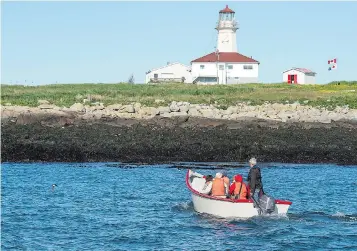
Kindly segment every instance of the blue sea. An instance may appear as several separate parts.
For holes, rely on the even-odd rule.
[[[269,163],[261,164],[265,192],[277,198],[289,200],[293,202],[286,217],[265,217],[259,216],[246,220],[236,219],[226,220],[196,213],[193,208],[190,195],[185,183],[186,170],[171,165],[141,166],[128,166],[115,163],[37,163],[25,164],[4,163],[1,167],[1,250],[57,250],[214,250],[357,250],[357,166],[319,165],[304,165]],[[226,168],[230,177],[238,173],[247,177],[248,167]],[[219,170],[209,170],[196,165],[194,170],[204,174],[214,174]],[[52,184],[58,185],[52,190]]]

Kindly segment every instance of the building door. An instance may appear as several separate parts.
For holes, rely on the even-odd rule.
[[[289,84],[293,83],[297,84],[297,74],[291,75],[293,74],[289,74],[288,77],[288,82]]]

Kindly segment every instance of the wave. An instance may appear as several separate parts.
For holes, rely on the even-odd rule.
[[[192,201],[188,201],[190,202],[181,202],[172,206],[172,210],[175,211],[180,211],[178,212],[187,211],[194,211],[193,205]]]

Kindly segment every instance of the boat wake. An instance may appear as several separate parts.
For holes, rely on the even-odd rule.
[[[329,214],[324,212],[319,211],[313,212],[305,212],[298,214],[289,214],[289,218],[292,220],[309,221],[327,221],[325,220],[334,221],[342,221],[353,222],[357,222],[357,214],[346,214],[342,212],[337,212],[333,214]]]
[[[193,205],[192,201],[187,201],[189,202],[183,202],[176,204],[173,206],[172,205],[172,209],[173,211],[182,212],[187,211],[191,212],[194,211]]]
[[[300,213],[291,213],[280,215],[276,214],[255,216],[250,218],[241,218],[237,217],[223,218],[208,214],[195,212],[194,208],[191,200],[187,202],[181,202],[172,206],[172,210],[178,212],[194,212],[199,218],[203,219],[229,223],[250,222],[258,220],[259,221],[264,220],[281,221],[279,220],[302,221],[308,222],[319,221],[336,221],[357,222],[357,214],[346,214],[342,212],[337,212],[333,214],[329,214],[324,212],[318,211],[308,211]]]

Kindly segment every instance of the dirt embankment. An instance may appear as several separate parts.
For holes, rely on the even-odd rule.
[[[84,120],[74,117],[64,117],[53,115],[42,116],[30,115],[23,115],[13,119],[2,120],[1,141],[1,162],[24,161],[52,161],[67,162],[112,161],[158,163],[174,161],[217,161],[221,162],[238,161],[246,161],[252,156],[257,157],[260,162],[325,163],[357,164],[357,125],[349,122],[336,122],[327,124],[313,123],[286,123],[256,119],[243,119],[235,121],[208,119],[183,116],[171,118],[157,117],[147,120],[139,120],[119,118],[103,118],[95,120]]]

